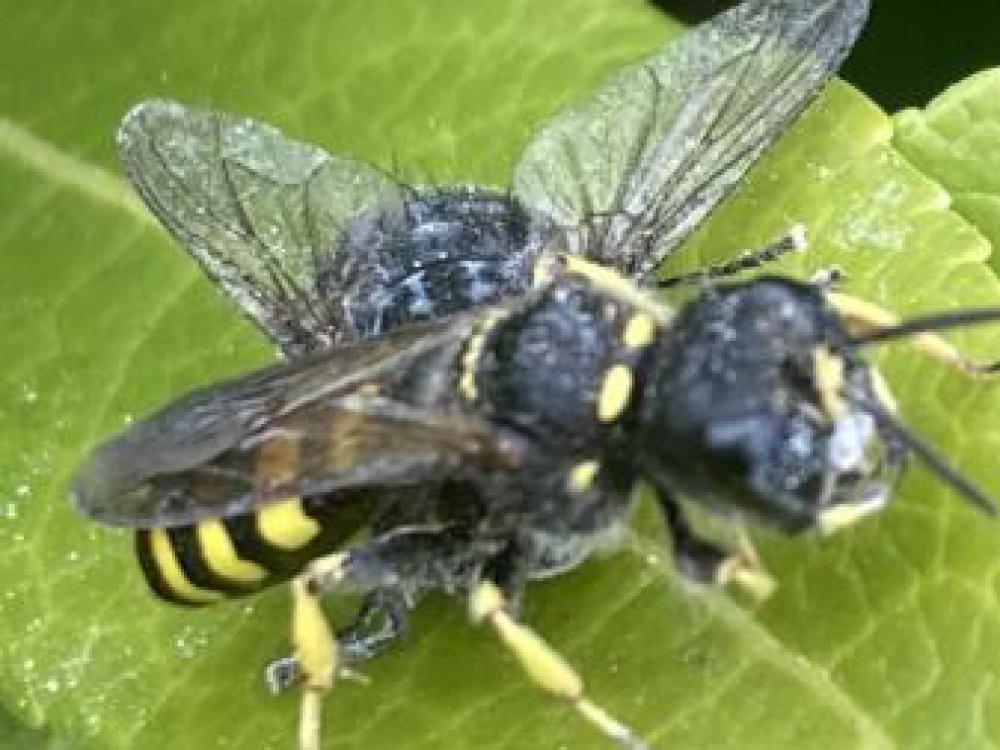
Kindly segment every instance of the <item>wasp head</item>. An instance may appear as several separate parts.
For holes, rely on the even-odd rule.
[[[646,382],[641,416],[645,470],[669,488],[706,500],[723,512],[752,515],[792,532],[817,525],[830,531],[884,506],[907,451],[906,443],[878,417],[894,409],[877,373],[859,356],[843,321],[816,286],[779,278],[764,278],[746,283],[714,287],[687,304],[661,338]]]

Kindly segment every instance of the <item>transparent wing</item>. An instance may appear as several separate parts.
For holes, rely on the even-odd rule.
[[[866,21],[868,0],[748,0],[676,39],[647,61],[616,73],[593,94],[554,116],[530,142],[514,174],[514,192],[524,203],[549,215],[561,228],[567,247],[637,278],[648,273],[689,234],[740,179],[752,163],[789,126],[841,63]]]
[[[524,450],[520,440],[485,421],[442,406],[440,397],[415,403],[414,391],[424,400],[445,381],[433,363],[454,361],[456,350],[470,330],[469,319],[454,319],[434,327],[410,327],[372,342],[339,348],[286,363],[191,394],[98,448],[89,463],[74,479],[70,495],[79,510],[107,523],[139,527],[185,525],[204,517],[219,517],[244,512],[270,500],[360,487],[418,483],[473,470],[516,466]]]
[[[319,292],[317,281],[344,232],[353,220],[377,208],[382,212],[402,211],[402,190],[374,168],[352,160],[331,155],[316,147],[286,138],[276,128],[245,118],[193,108],[172,101],[152,100],[141,103],[126,115],[118,132],[118,148],[128,176],[152,212],[249,316],[290,355],[325,347],[340,337],[337,303]]]

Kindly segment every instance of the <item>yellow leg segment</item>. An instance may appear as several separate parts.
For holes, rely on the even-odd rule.
[[[324,696],[323,692],[305,686],[303,692],[300,709],[298,744],[299,750],[320,750],[322,704]]]
[[[846,319],[852,331],[857,335],[899,325],[901,321],[897,315],[875,304],[862,299],[841,293],[828,291],[825,298],[839,314]],[[918,351],[934,359],[941,361],[970,376],[979,376],[993,374],[995,370],[994,363],[983,363],[975,361],[965,356],[940,335],[929,332],[913,334],[908,340]]]
[[[314,561],[303,574],[293,580],[292,642],[302,677],[302,696],[299,725],[299,750],[320,750],[321,713],[323,697],[331,688],[340,668],[335,638],[320,604],[320,593],[342,580],[345,554],[337,553]]]
[[[313,561],[306,570],[292,581],[293,606],[291,632],[294,654],[292,658],[278,661],[284,669],[290,661],[296,679],[301,683],[303,692],[300,709],[298,746],[300,750],[320,750],[322,701],[325,695],[332,687],[335,679],[339,677],[367,684],[367,678],[342,665],[336,640],[320,604],[321,594],[344,581],[347,553],[336,553]],[[288,685],[288,677],[273,677],[269,675],[273,690],[279,690]]]
[[[716,577],[716,584],[726,586],[732,583],[758,603],[764,602],[773,594],[778,584],[763,566],[751,541],[745,532],[740,532],[738,550],[720,564]]]
[[[648,746],[627,727],[590,700],[585,694],[583,681],[564,658],[531,629],[516,621],[506,610],[506,600],[498,587],[492,582],[482,581],[470,596],[470,612],[474,622],[489,621],[500,639],[513,654],[532,681],[547,692],[570,702],[585,719],[612,740],[631,750],[648,750]]]
[[[299,726],[299,750],[319,750],[322,702],[324,695],[331,689],[337,669],[337,652],[335,639],[320,605],[318,596],[308,576],[300,576],[293,581],[292,640],[301,671],[303,692],[301,704]]]

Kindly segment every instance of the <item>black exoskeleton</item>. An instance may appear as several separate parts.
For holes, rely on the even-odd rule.
[[[819,513],[842,502],[885,500],[889,480],[900,466],[905,448],[893,435],[879,431],[872,416],[849,399],[824,400],[831,387],[875,400],[869,369],[851,345],[845,324],[816,287],[786,279],[764,278],[749,283],[714,287],[682,309],[662,340],[649,371],[643,397],[639,447],[647,458],[646,471],[661,483],[714,503],[721,511],[743,511],[793,532],[813,526]],[[823,366],[835,362],[837,383],[823,382],[829,374]]]
[[[368,658],[405,632],[407,611],[431,588],[466,596],[473,620],[489,623],[537,684],[566,700],[605,735],[635,750],[644,746],[633,733],[589,699],[576,672],[516,617],[523,583],[570,569],[618,534],[640,483],[651,485],[660,504],[681,574],[701,583],[736,583],[763,597],[771,585],[747,539],[710,537],[695,515],[720,519],[738,532],[747,516],[791,532],[836,530],[882,508],[905,454],[916,455],[961,493],[989,511],[993,502],[899,423],[889,390],[858,350],[877,341],[909,334],[924,352],[972,374],[994,370],[966,360],[930,330],[998,317],[997,311],[970,311],[902,323],[880,308],[815,285],[779,278],[710,285],[803,245],[798,231],[788,241],[659,283],[666,286],[702,282],[701,293],[675,310],[650,293],[656,269],[725,197],[834,74],[865,23],[868,0],[745,0],[609,79],[544,123],[515,162],[508,188],[406,185],[371,165],[300,142],[254,120],[157,99],[139,104],[123,119],[117,142],[127,174],[151,211],[288,359],[283,363],[188,395],[98,448],[71,488],[75,505],[102,522],[134,527],[141,566],[154,591],[173,602],[205,604],[292,578],[294,654],[270,669],[272,686],[301,682],[300,749],[319,750],[320,701],[347,660]],[[357,621],[334,636],[318,603],[328,591],[363,594]]]
[[[76,485],[79,500],[97,514],[110,487],[129,493],[135,514],[173,525],[205,507],[213,494],[227,500],[223,523],[241,558],[262,567],[260,578],[212,586],[225,573],[213,547],[198,543],[200,523],[169,532],[185,579],[201,591],[247,592],[292,574],[302,561],[335,549],[349,532],[368,527],[384,553],[361,555],[353,589],[399,588],[410,602],[428,588],[469,588],[497,551],[512,548],[525,576],[546,576],[582,561],[626,513],[635,483],[649,480],[668,503],[681,493],[707,503],[726,516],[755,516],[792,532],[815,525],[823,515],[840,506],[882,504],[906,450],[861,405],[880,398],[867,365],[855,355],[843,321],[816,286],[775,278],[711,287],[676,312],[605,269],[569,255],[541,258],[533,292],[509,302],[331,351],[194,394],[97,453],[94,472]],[[165,427],[187,436],[188,466],[175,466],[169,475],[134,460],[132,446]],[[314,527],[295,545],[258,519],[276,511],[265,496],[282,497],[296,487],[308,494],[326,486],[324,496],[299,504],[295,523]],[[156,564],[153,529],[140,534],[140,552],[157,591],[171,591],[169,566]],[[235,420],[242,425],[220,452],[218,420]],[[215,452],[207,456],[193,451],[203,433]],[[368,571],[382,555],[397,559],[386,570]],[[174,587],[173,598],[201,602]],[[232,512],[242,506],[264,509],[248,515]],[[120,498],[109,512],[123,513]]]
[[[530,269],[551,231],[541,216],[534,215],[512,196],[477,187],[411,190],[398,202],[353,220],[317,274],[317,285],[322,296],[337,301],[337,329],[365,339],[405,325],[432,321],[461,311],[525,293],[530,279]]]

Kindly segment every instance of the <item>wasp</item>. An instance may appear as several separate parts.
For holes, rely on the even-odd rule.
[[[473,620],[489,624],[537,685],[567,702],[606,736],[629,748],[645,747],[638,734],[592,699],[570,664],[517,616],[526,582],[565,572],[581,563],[626,521],[640,482],[656,493],[680,573],[703,584],[737,583],[763,597],[773,584],[747,540],[728,546],[706,537],[690,519],[692,506],[738,526],[753,519],[790,532],[835,531],[885,507],[906,458],[914,455],[975,505],[994,513],[994,502],[900,421],[890,390],[863,351],[883,341],[907,336],[920,351],[972,375],[994,371],[952,349],[935,331],[1000,318],[999,310],[969,310],[907,320],[841,292],[830,276],[805,282],[778,276],[732,278],[805,243],[802,229],[761,250],[678,278],[657,279],[654,270],[739,182],[748,168],[799,115],[844,59],[867,18],[867,0],[748,0],[678,38],[648,59],[624,70],[544,124],[525,148],[508,188],[405,185],[375,167],[298,142],[257,121],[160,100],[141,102],[122,122],[117,140],[127,174],[151,211],[286,357],[281,363],[189,394],[98,447],[70,489],[76,507],[101,522],[133,528],[139,564],[154,593],[171,602],[200,606],[290,580],[293,594],[292,655],[268,667],[272,687],[302,686],[299,746],[318,749],[322,697],[349,665],[383,651],[406,629],[409,610],[429,591],[441,589],[466,599]],[[362,595],[356,619],[334,633],[320,607],[321,597],[335,592]],[[670,306],[656,288],[682,285],[696,289],[684,303]]]

